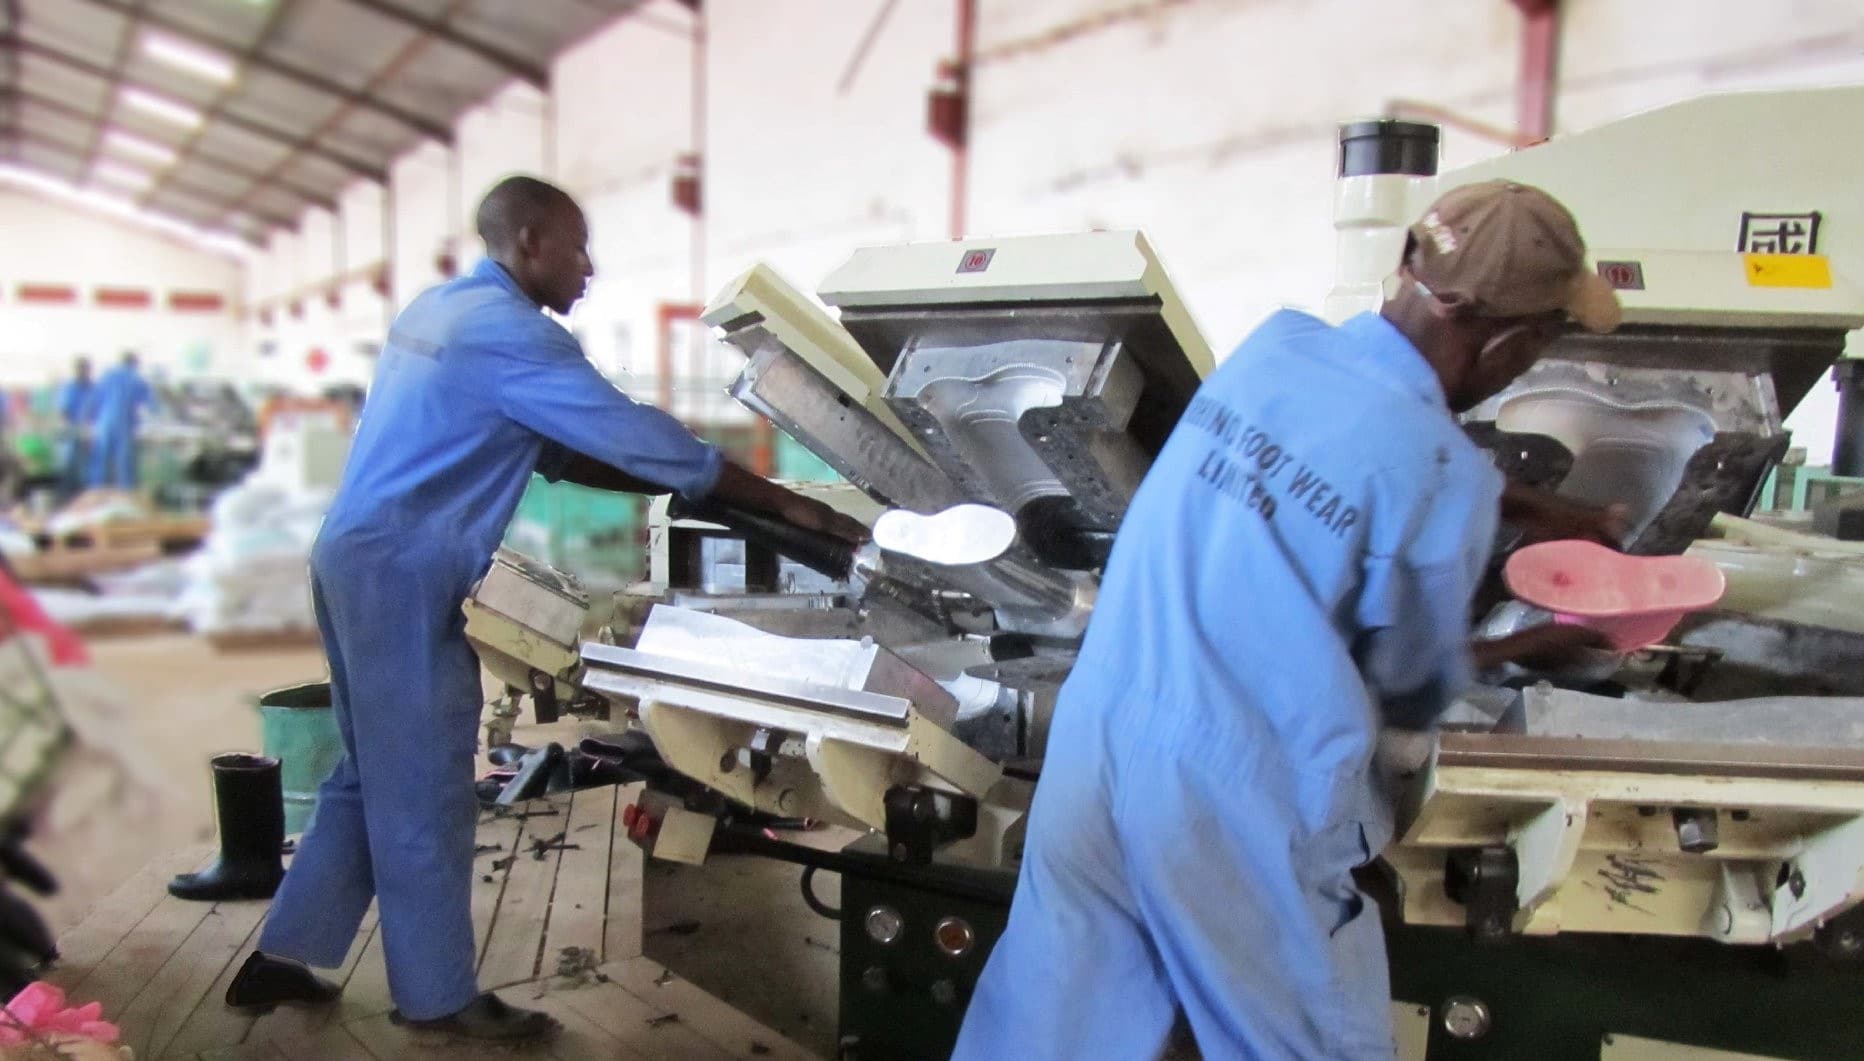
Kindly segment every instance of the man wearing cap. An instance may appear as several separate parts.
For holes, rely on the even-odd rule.
[[[957,1058],[1154,1058],[1182,1013],[1206,1058],[1390,1058],[1389,987],[1378,913],[1351,876],[1390,840],[1392,814],[1374,786],[1372,756],[1380,724],[1424,728],[1481,666],[1561,648],[1587,635],[1568,627],[1541,627],[1471,649],[1469,606],[1494,538],[1503,479],[1454,419],[1523,373],[1571,318],[1595,332],[1615,328],[1620,314],[1613,292],[1585,266],[1583,241],[1568,211],[1542,191],[1497,181],[1450,191],[1411,230],[1395,293],[1381,309],[1333,326],[1295,310],[1274,314],[1204,383],[1144,481],[1119,532],[1084,646],[1056,710],[1009,925],[971,1001]]]

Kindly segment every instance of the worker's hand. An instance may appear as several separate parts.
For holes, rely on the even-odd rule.
[[[1530,539],[1536,541],[1583,539],[1616,548],[1622,544],[1630,528],[1628,506],[1624,504],[1597,506],[1550,494],[1538,499],[1535,506],[1517,519]]]
[[[1539,670],[1557,670],[1567,666],[1588,661],[1588,654],[1609,649],[1609,641],[1595,629],[1571,624],[1547,623],[1518,631],[1497,639],[1474,642],[1472,652],[1478,670],[1489,670],[1506,663],[1513,663]]]
[[[785,503],[781,514],[785,520],[802,528],[828,533],[857,545],[871,537],[868,528],[857,520],[836,510],[822,501],[792,492]]]

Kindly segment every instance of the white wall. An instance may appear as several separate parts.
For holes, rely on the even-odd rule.
[[[379,347],[390,318],[388,299],[376,289],[376,276],[386,268],[386,192],[380,185],[359,180],[342,191],[335,214],[318,208],[305,211],[297,233],[276,232],[249,266],[250,311],[246,321],[248,356],[239,377],[299,393],[314,393],[334,384],[366,385],[375,371],[373,351]]]
[[[948,234],[950,155],[926,132],[927,93],[940,58],[951,54],[954,37],[953,4],[946,0],[712,0],[707,6],[705,294],[762,260],[807,290],[845,260],[853,248],[869,244],[944,239]],[[711,343],[681,359],[679,370],[698,377],[695,396],[674,412],[739,422],[747,415],[721,393],[744,363],[740,353],[722,344]],[[892,8],[871,41],[867,35],[879,12]],[[866,52],[848,77],[865,40]]]
[[[357,181],[346,188],[338,201],[341,218],[342,252],[340,267],[346,273],[383,263],[387,261],[386,226],[387,195],[382,185],[367,181]]]
[[[436,267],[436,259],[445,248],[454,247],[459,269],[468,268],[473,258],[469,248],[459,245],[458,195],[452,150],[428,141],[396,160],[391,167],[389,189],[392,242],[390,246],[392,297],[398,310],[427,288],[445,278]]]
[[[225,373],[240,359],[241,332],[236,311],[242,295],[242,267],[233,259],[194,248],[141,227],[27,193],[0,190],[0,384],[37,385],[66,377],[74,354],[88,354],[101,370],[127,348],[139,351],[148,370],[174,376]],[[150,289],[154,300],[150,309],[108,309],[92,306],[92,291],[99,286]],[[71,305],[22,304],[17,296],[19,283],[72,285],[78,288],[79,300]],[[178,291],[218,292],[225,300],[225,311],[213,314],[172,312],[165,307],[169,292]]]
[[[704,301],[706,283],[694,275],[696,222],[672,203],[671,182],[678,159],[694,150],[693,74],[695,57],[694,18],[685,7],[670,0],[653,0],[636,17],[621,20],[560,57],[553,70],[555,98],[554,176],[584,207],[591,228],[591,249],[596,271],[588,296],[573,312],[571,323],[595,364],[637,398],[658,400],[663,382],[657,369],[661,306]]]
[[[462,236],[462,270],[478,257],[475,223],[476,208],[485,191],[502,178],[517,173],[543,175],[549,169],[545,158],[548,97],[528,84],[515,83],[461,117],[457,125],[458,190],[453,203],[459,213],[454,229]]]
[[[342,381],[366,385],[375,370],[373,352],[378,351],[392,316],[392,305],[385,291],[378,289],[378,277],[385,286],[388,274],[387,243],[387,194],[383,186],[367,181],[352,184],[340,199],[342,241],[340,264],[343,280],[340,286],[341,305],[334,318],[331,374]]]

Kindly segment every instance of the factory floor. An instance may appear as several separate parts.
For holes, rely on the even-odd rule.
[[[321,649],[305,645],[219,652],[204,639],[180,632],[88,639],[93,662],[87,672],[67,677],[88,694],[68,701],[65,708],[81,738],[64,760],[51,786],[51,799],[27,847],[59,876],[61,894],[36,903],[56,936],[75,925],[100,901],[157,856],[206,843],[215,836],[212,794],[207,761],[216,752],[259,749],[260,723],[255,701],[265,691],[326,675]]]
[[[140,1058],[287,1058],[480,1056],[469,1047],[421,1042],[387,1023],[388,998],[373,910],[342,974],[349,986],[339,1010],[323,1018],[287,1011],[257,1020],[233,1016],[216,1001],[262,920],[265,903],[191,904],[165,896],[165,880],[212,859],[214,826],[206,759],[217,751],[258,748],[257,696],[265,690],[323,676],[321,653],[310,647],[279,647],[224,653],[191,636],[164,634],[93,642],[92,690],[81,729],[111,735],[109,752],[92,740],[67,758],[32,850],[61,878],[62,894],[40,904],[66,956],[53,977],[79,1001],[102,1001]],[[624,790],[605,788],[537,801],[517,815],[482,820],[473,909],[480,935],[481,981],[520,1005],[543,1006],[563,1020],[567,1033],[538,1054],[565,1059],[808,1057],[814,1055],[642,956],[641,858],[612,828]],[[517,727],[516,740],[574,739],[576,722]]]

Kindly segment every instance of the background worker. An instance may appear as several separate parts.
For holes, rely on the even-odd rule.
[[[461,602],[486,569],[533,471],[598,488],[672,490],[692,499],[709,497],[854,539],[865,534],[860,524],[744,470],[662,411],[632,402],[594,369],[574,337],[541,310],[566,314],[584,293],[592,270],[585,217],[567,193],[534,178],[501,181],[483,200],[476,221],[489,255],[468,274],[419,295],[393,323],[339,490],[313,551],[310,568],[318,621],[331,670],[333,702],[346,755],[320,790],[316,813],[275,901],[258,946],[228,990],[227,1003],[241,1008],[330,1001],[338,990],[304,968],[341,966],[370,900],[377,901],[396,1022],[473,1039],[512,1040],[542,1036],[555,1026],[547,1015],[509,1006],[477,986],[470,891],[477,806],[473,782],[481,695],[480,666],[464,635]]]
[[[1389,1059],[1393,1050],[1385,956],[1378,914],[1351,877],[1389,841],[1389,811],[1373,783],[1372,756],[1381,723],[1423,728],[1471,679],[1472,667],[1578,645],[1593,635],[1573,627],[1543,626],[1470,650],[1469,607],[1495,538],[1503,478],[1454,419],[1522,374],[1572,318],[1596,332],[1615,328],[1621,314],[1611,290],[1586,268],[1582,239],[1568,211],[1540,190],[1494,181],[1448,192],[1411,231],[1397,292],[1381,309],[1333,326],[1293,310],[1273,315],[1203,384],[1142,484],[1119,531],[1085,643],[1057,706],[1007,931],[993,952],[966,1016],[957,1058],[1156,1058],[1181,1011],[1206,1057]]]
[[[134,490],[139,478],[137,436],[141,412],[154,405],[154,393],[140,372],[138,355],[125,351],[119,364],[99,378],[90,396],[88,419],[92,431],[88,485],[93,488],[105,487]]]
[[[60,386],[57,395],[57,411],[60,419],[59,458],[59,492],[61,500],[68,499],[82,490],[88,476],[89,442],[89,425],[88,421],[94,384],[90,359],[81,355],[75,360],[72,377]]]

